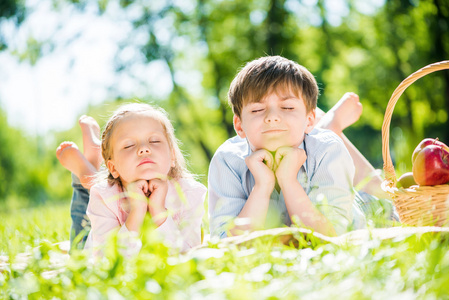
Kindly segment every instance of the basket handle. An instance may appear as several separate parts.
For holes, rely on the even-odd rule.
[[[390,153],[389,146],[390,127],[391,119],[393,112],[395,106],[399,98],[408,86],[409,86],[417,80],[422,77],[433,72],[446,69],[449,69],[449,60],[446,60],[428,65],[422,68],[410,75],[400,83],[393,93],[388,103],[386,110],[382,127],[382,153],[384,164],[385,179],[390,187],[396,185],[396,176]]]

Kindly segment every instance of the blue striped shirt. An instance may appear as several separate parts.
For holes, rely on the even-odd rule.
[[[338,235],[347,231],[348,227],[352,225],[359,228],[364,226],[364,217],[354,204],[353,180],[355,169],[352,159],[341,139],[334,133],[328,130],[314,129],[311,133],[306,134],[303,143],[299,146],[306,151],[307,157],[306,161],[298,173],[297,178],[312,202],[333,224]],[[229,139],[218,148],[209,166],[208,185],[210,225],[210,231],[212,236],[226,237],[230,224],[238,216],[245,204],[255,184],[255,181],[245,162],[245,158],[252,152],[246,139],[236,136]],[[271,195],[265,227],[278,227],[283,224],[290,226],[291,222],[285,203],[282,191],[274,189]]]

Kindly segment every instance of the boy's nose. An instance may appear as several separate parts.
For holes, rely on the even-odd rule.
[[[275,122],[279,122],[280,120],[279,114],[275,111],[270,111],[272,110],[268,111],[266,116],[265,121],[268,123]]]

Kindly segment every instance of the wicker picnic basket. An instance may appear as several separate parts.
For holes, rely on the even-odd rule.
[[[385,181],[382,184],[382,188],[392,196],[394,205],[399,215],[401,222],[407,225],[422,226],[448,226],[449,194],[449,184],[430,186],[412,186],[409,188],[397,188],[396,185],[397,180],[389,149],[390,124],[394,108],[399,98],[407,87],[423,76],[439,70],[449,69],[449,60],[435,63],[425,66],[409,76],[399,84],[393,93],[388,103],[385,114],[382,129],[382,152],[384,164]]]

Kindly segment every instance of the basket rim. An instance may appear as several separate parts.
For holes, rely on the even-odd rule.
[[[431,73],[441,70],[449,69],[449,60],[446,60],[430,64],[416,71],[403,80],[394,91],[388,102],[385,113],[382,128],[382,155],[384,163],[383,167],[384,171],[386,184],[382,185],[388,190],[389,188],[395,187],[397,182],[396,175],[392,161],[389,144],[390,134],[390,124],[394,108],[399,98],[407,88],[417,80]]]

